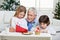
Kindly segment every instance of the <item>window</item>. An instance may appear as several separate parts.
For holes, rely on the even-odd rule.
[[[23,5],[27,7],[28,8],[30,7],[34,7],[40,9],[38,8],[43,9],[52,9],[53,7],[54,0],[20,0],[21,5]]]
[[[40,8],[41,9],[49,9],[53,8],[54,4],[53,6],[54,2],[54,0],[13,0],[17,2],[17,3],[26,7],[27,8],[34,7],[38,9]],[[16,9],[15,4],[13,4],[13,6],[8,10],[13,10]],[[1,9],[6,9],[7,11],[7,6],[4,5],[2,8],[0,8]],[[6,4],[7,3],[8,6],[8,2],[9,1],[4,1],[5,4]],[[19,3],[16,1],[20,1],[20,3]],[[3,2],[2,0],[1,0],[0,5],[2,1]],[[12,1],[11,0],[11,2],[12,2]],[[9,7],[10,7],[10,6],[9,5]],[[14,8],[15,9],[13,9],[13,8]],[[5,3],[5,2],[6,2],[6,3]]]
[[[54,0],[40,0],[40,6],[39,4],[40,8],[45,8],[43,9],[48,8],[48,9],[53,8],[53,6]]]
[[[20,5],[24,5],[26,8],[35,7],[36,7],[36,5],[35,0],[20,0]]]

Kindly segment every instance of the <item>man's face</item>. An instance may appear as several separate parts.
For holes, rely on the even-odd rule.
[[[34,12],[30,10],[27,15],[27,21],[32,22],[33,22],[36,17],[36,16],[35,12]]]

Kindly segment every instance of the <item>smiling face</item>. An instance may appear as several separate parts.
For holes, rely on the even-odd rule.
[[[24,12],[20,12],[18,15],[18,18],[21,18],[19,19],[24,18],[25,14]]]
[[[32,22],[35,20],[36,16],[35,12],[30,10],[29,11],[27,15],[27,21]]]

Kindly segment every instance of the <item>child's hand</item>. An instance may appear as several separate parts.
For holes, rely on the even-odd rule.
[[[40,31],[40,27],[38,25],[35,29],[35,31]]]

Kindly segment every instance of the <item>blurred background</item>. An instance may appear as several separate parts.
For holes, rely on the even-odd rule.
[[[53,40],[60,40],[59,36],[60,38],[60,0],[0,0],[0,30],[4,30],[6,27],[10,27],[10,20],[11,18],[14,14],[17,7],[21,5],[25,6],[27,9],[28,11],[28,8],[33,7],[35,7],[37,10],[37,16],[38,14],[37,19],[42,15],[44,15],[44,14],[49,16],[51,24],[50,22],[50,26],[54,27],[56,31],[56,35],[53,36]]]

